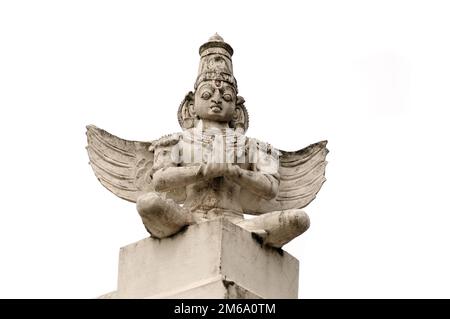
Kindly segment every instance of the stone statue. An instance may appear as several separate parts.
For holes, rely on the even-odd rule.
[[[251,232],[265,245],[279,248],[308,229],[310,221],[307,214],[300,209],[309,204],[315,197],[325,180],[326,141],[318,142],[296,152],[279,151],[268,144],[245,136],[249,123],[249,116],[242,97],[238,95],[237,82],[233,75],[232,61],[233,49],[216,33],[200,49],[200,66],[193,92],[187,94],[178,109],[178,120],[183,132],[167,135],[150,143],[124,140],[94,126],[87,126],[88,150],[91,166],[102,185],[119,197],[137,204],[137,209],[147,230],[153,237],[162,238],[174,235],[188,225],[222,217]],[[244,219],[244,214],[258,215],[249,219]]]

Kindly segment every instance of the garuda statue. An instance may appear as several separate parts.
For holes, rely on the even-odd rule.
[[[318,142],[298,151],[290,152],[278,150],[268,144],[245,135],[249,125],[249,116],[242,97],[238,95],[237,82],[233,75],[232,60],[233,48],[216,34],[198,49],[201,56],[198,75],[193,92],[187,93],[178,109],[178,120],[183,132],[171,134],[149,142],[130,141],[122,139],[94,126],[87,126],[88,152],[91,165],[96,176],[103,186],[119,197],[137,204],[137,209],[147,230],[152,237],[163,238],[174,235],[188,225],[222,217],[251,232],[265,245],[279,248],[308,229],[310,223],[308,215],[301,210],[313,200],[324,182],[327,149],[325,141]],[[244,214],[258,215],[256,217],[244,219]]]

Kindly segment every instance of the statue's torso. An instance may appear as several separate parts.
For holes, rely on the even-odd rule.
[[[200,167],[201,164],[213,163],[228,163],[239,166],[243,170],[266,173],[264,167],[267,155],[262,151],[261,146],[257,140],[249,138],[243,135],[230,130],[218,134],[201,134],[193,128],[178,135],[176,144],[163,148],[165,156],[160,156],[161,149],[154,150],[158,159],[154,164],[159,168],[172,166],[183,167]],[[211,218],[217,216],[227,216],[231,218],[242,218],[243,211],[241,203],[241,186],[227,177],[217,177],[195,182],[185,187],[185,197],[183,201],[183,207],[196,214]],[[273,172],[278,172],[276,167]]]
[[[251,164],[245,160],[245,150],[247,138],[243,135],[237,134],[230,130],[228,133],[222,134],[210,135],[206,134],[202,135],[193,130],[188,130],[183,134],[178,146],[181,150],[180,163],[181,166],[198,166],[201,164],[207,164],[212,159],[219,164],[224,162],[238,165],[243,169],[251,169]],[[242,209],[239,198],[241,187],[228,178],[224,177],[217,177],[210,179],[201,181],[187,186],[184,207],[198,214],[203,214],[210,218],[217,214],[223,215],[227,215],[232,218],[242,218]]]

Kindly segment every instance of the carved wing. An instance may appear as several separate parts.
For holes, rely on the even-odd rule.
[[[311,201],[315,199],[316,195],[325,181],[326,156],[329,150],[326,147],[327,141],[321,141],[298,151],[292,152],[281,151],[279,171],[280,177],[280,183],[278,195],[275,199],[269,200],[258,198],[247,191],[242,192],[241,197],[241,203],[245,213],[254,214],[258,214],[273,211],[291,209],[295,208],[299,209],[308,205]]]
[[[88,144],[87,149],[91,166],[96,176],[102,185],[119,197],[132,202],[136,202],[138,196],[145,192],[152,191],[153,187],[150,172],[153,165],[153,152],[149,151],[152,142],[144,142],[130,141],[119,138],[103,130],[90,124],[87,128],[87,136]]]
[[[282,152],[279,171],[280,175],[280,187],[276,200],[280,202],[283,209],[302,208],[308,205],[316,196],[322,185],[326,180],[325,176],[326,158],[328,151],[326,147],[327,141],[322,141],[295,152]]]

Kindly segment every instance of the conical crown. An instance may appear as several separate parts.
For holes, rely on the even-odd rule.
[[[233,53],[232,47],[223,40],[223,38],[216,33],[205,43],[199,48],[200,60],[198,75],[194,88],[196,89],[201,82],[211,80],[219,80],[227,82],[235,88],[237,94],[237,82],[233,75],[232,57]]]

